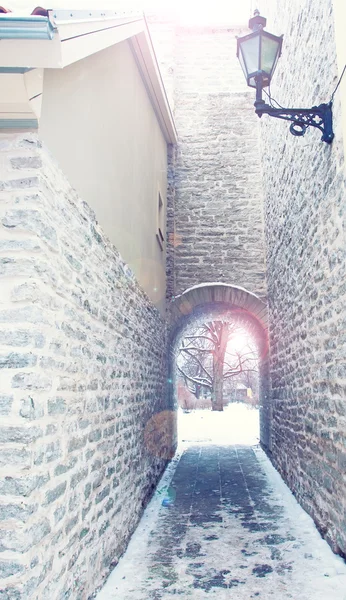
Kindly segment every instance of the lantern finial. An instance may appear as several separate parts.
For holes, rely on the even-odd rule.
[[[252,17],[249,21],[249,28],[254,32],[264,28],[266,25],[266,18],[261,16],[260,17],[260,13],[258,9],[255,9],[254,13],[254,17]]]

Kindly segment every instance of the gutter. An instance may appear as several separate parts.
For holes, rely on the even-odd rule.
[[[0,15],[0,39],[15,39],[46,40],[52,40],[57,29],[53,25],[49,17],[41,16],[35,16],[31,15],[27,17],[13,16],[9,16],[7,12],[6,16]]]

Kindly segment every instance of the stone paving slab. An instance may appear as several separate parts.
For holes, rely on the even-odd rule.
[[[303,511],[261,450],[245,446],[196,446],[184,449],[169,484],[170,473],[166,475],[165,485],[161,485],[132,539],[128,550],[98,595],[96,600],[169,600],[173,597],[200,600],[215,598],[219,600],[281,599],[306,600],[346,600],[346,566],[343,560],[332,553],[328,545],[321,538],[309,516]],[[166,488],[165,498],[160,493]]]

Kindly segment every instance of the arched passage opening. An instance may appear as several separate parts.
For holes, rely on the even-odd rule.
[[[267,313],[266,304],[255,295],[242,288],[221,283],[205,283],[190,288],[172,300],[170,307],[170,330],[169,334],[170,352],[169,377],[170,404],[177,409],[177,375],[176,358],[178,346],[184,334],[191,326],[200,324],[208,320],[216,320],[222,318],[236,324],[249,334],[254,341],[257,347],[259,363],[259,396],[260,418],[260,440],[263,447],[270,452],[271,448],[271,414],[268,393],[268,346]]]

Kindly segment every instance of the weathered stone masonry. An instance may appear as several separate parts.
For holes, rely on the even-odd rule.
[[[0,142],[2,170],[5,176],[0,183],[0,266],[1,282],[0,337],[1,415],[0,440],[1,444],[0,517],[2,527],[0,553],[0,599],[86,599],[102,581],[123,550],[158,479],[170,450],[170,440],[156,439],[154,414],[166,408],[166,373],[165,324],[115,250],[104,236],[89,208],[76,194],[34,135],[3,136]]]
[[[263,116],[263,168],[265,180],[268,294],[269,302],[271,393],[273,421],[272,428],[272,460],[303,506],[313,517],[335,551],[346,553],[346,321],[346,193],[345,170],[340,124],[340,106],[336,95],[333,109],[336,138],[331,146],[321,143],[319,130],[309,130],[304,138],[294,138],[288,131],[288,124]],[[268,30],[284,35],[284,48],[272,86],[273,96],[285,106],[310,106],[328,101],[337,81],[332,3],[328,0],[281,3],[275,19],[271,12],[262,8],[268,20]]]
[[[171,323],[174,316],[174,299],[188,288],[207,282],[219,282],[243,287],[265,299],[266,295],[261,152],[259,134],[259,122],[253,110],[253,91],[246,88],[236,54],[236,36],[246,32],[226,27],[181,27],[173,15],[167,21],[158,15],[151,15],[149,22],[162,74],[174,114],[179,136],[178,146],[170,149],[168,169],[167,234],[167,297]],[[270,449],[270,408],[267,402],[267,358],[263,356],[261,395],[262,402],[261,439],[263,444]]]
[[[236,55],[236,36],[246,32],[226,27],[181,27],[173,16],[167,20],[151,14],[149,22],[163,77],[174,112],[179,138],[178,146],[170,149],[168,174],[167,231],[168,235],[167,274],[167,297],[171,320],[174,316],[173,299],[190,287],[203,283],[216,281],[243,287],[265,299],[266,295],[261,152],[259,133],[259,122],[253,110],[253,92],[247,88]],[[270,408],[267,402],[267,362],[263,355],[261,394],[262,401],[261,442],[270,448]]]
[[[158,17],[150,19],[150,26],[166,86],[173,100],[175,121],[180,139],[176,152],[172,153],[170,166],[174,176],[168,199],[169,260],[168,265],[168,298],[172,297],[197,284],[215,281],[241,286],[263,298],[266,294],[265,274],[261,162],[258,120],[252,109],[253,95],[244,84],[243,76],[236,57],[236,35],[243,33],[229,28],[193,27],[189,28],[161,21]]]

